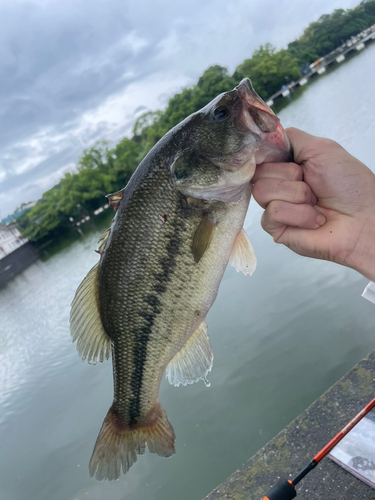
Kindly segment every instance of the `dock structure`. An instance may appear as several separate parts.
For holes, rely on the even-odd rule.
[[[351,370],[274,438],[252,457],[223,483],[212,491],[204,500],[261,500],[281,477],[291,479],[298,474],[329,441],[373,399],[375,391],[375,350]],[[375,490],[326,457],[296,486],[298,500],[375,500]]]
[[[27,238],[22,237],[16,225],[17,224],[11,224],[7,226],[0,225],[0,259],[4,258],[12,252],[23,245],[28,242]]]
[[[344,43],[333,51],[317,60],[309,66],[309,71],[305,74],[297,81],[293,81],[274,94],[266,101],[269,106],[274,105],[275,101],[283,97],[288,97],[290,94],[296,87],[306,85],[311,78],[325,73],[328,67],[342,62],[346,59],[346,55],[353,51],[357,52],[362,50],[367,46],[365,45],[375,39],[375,24],[368,28]]]
[[[39,257],[37,250],[26,240],[20,245],[17,244],[16,248],[2,257],[0,253],[0,288],[6,285],[10,281],[38,259]]]

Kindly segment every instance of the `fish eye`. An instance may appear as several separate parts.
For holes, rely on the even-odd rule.
[[[214,108],[214,110],[212,112],[212,116],[213,120],[217,122],[221,122],[223,121],[229,116],[229,112],[227,108],[223,106],[221,106]]]

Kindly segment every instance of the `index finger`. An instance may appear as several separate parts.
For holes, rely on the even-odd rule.
[[[264,163],[257,165],[254,176],[251,180],[252,185],[260,179],[269,178],[292,181],[302,181],[303,177],[303,171],[301,167],[295,163],[273,163]]]

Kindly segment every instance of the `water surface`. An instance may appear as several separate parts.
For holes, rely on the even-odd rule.
[[[148,454],[142,456],[128,474],[115,483],[100,483],[88,477],[88,463],[100,426],[112,399],[112,374],[110,361],[94,366],[82,363],[69,336],[68,319],[70,304],[77,286],[98,258],[94,251],[97,241],[105,227],[95,230],[42,262],[37,262],[0,292],[0,497],[9,500],[149,500],[199,500],[238,467],[375,347],[374,323],[375,307],[360,296],[368,281],[355,272],[331,263],[301,258],[275,243],[258,225],[262,210],[252,200],[245,225],[258,257],[258,267],[252,279],[238,274],[231,268],[227,269],[216,301],[207,319],[215,359],[209,389],[202,383],[176,388],[162,382],[160,399],[176,432],[176,455],[167,460]],[[370,167],[375,167],[375,63],[375,43],[354,58],[305,87],[280,114],[283,126],[297,126],[311,133],[335,139]]]

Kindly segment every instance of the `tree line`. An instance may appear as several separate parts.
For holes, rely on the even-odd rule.
[[[375,23],[375,0],[364,0],[352,10],[336,9],[333,13],[321,16],[317,21],[310,23],[298,39],[288,44],[288,48],[278,50],[270,44],[262,45],[230,75],[227,68],[217,65],[209,67],[193,86],[185,88],[170,99],[165,111],[147,112],[138,118],[134,126],[132,138],[124,138],[112,148],[104,141],[97,142],[93,147],[84,151],[78,162],[76,172],[66,173],[59,183],[44,193],[33,208],[19,217],[18,221],[22,234],[35,242],[42,242],[70,229],[74,223],[103,204],[105,194],[117,191],[126,185],[132,174],[145,155],[167,131],[192,113],[200,109],[220,93],[230,90],[244,77],[249,77],[259,95],[266,100],[287,82],[299,79],[308,65],[336,48],[348,39]]]

